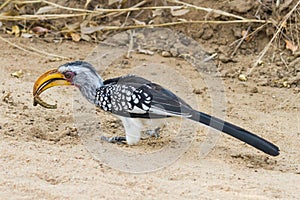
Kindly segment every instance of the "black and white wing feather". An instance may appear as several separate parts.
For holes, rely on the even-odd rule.
[[[103,109],[103,110],[111,112],[118,115],[130,117],[149,118],[160,118],[174,116],[182,116],[187,117],[191,116],[192,108],[175,94],[159,85],[140,77],[132,75],[124,76],[104,81],[104,85],[97,89],[97,95],[96,93],[95,103]]]

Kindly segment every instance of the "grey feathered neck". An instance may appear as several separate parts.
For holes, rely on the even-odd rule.
[[[75,73],[75,75],[73,78],[73,84],[77,87],[78,87],[82,94],[89,102],[94,103],[95,98],[96,94],[96,90],[102,86],[103,86],[103,80],[98,74],[96,70],[90,63],[83,61],[73,61],[75,62],[66,63],[59,68],[63,71],[71,71]]]

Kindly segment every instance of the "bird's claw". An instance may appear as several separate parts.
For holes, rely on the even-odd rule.
[[[156,128],[153,130],[146,130],[145,132],[148,136],[158,138],[159,137],[159,133],[161,128],[159,127],[157,128]]]
[[[109,137],[101,136],[101,140],[111,143],[126,144],[126,137],[121,136]]]

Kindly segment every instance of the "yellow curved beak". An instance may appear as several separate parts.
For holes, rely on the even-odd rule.
[[[57,71],[57,69],[53,69],[53,70],[48,71],[43,74],[38,78],[34,84],[33,91],[33,95],[36,96],[40,95],[41,93],[50,88],[55,86],[70,85],[72,84],[66,80],[64,76],[64,75]]]
[[[39,96],[41,93],[50,88],[56,86],[71,85],[71,83],[65,79],[64,75],[57,71],[57,69],[53,69],[53,70],[48,71],[43,74],[38,78],[34,84],[33,90],[33,94],[34,98],[33,101],[33,105],[35,106],[38,104],[45,108],[54,109],[56,108],[56,105],[52,105],[48,104],[42,100]]]

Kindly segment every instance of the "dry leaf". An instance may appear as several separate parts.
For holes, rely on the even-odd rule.
[[[42,14],[52,12],[56,10],[57,10],[57,8],[53,6],[45,6],[40,8],[39,9],[35,14],[37,14],[35,15]]]
[[[285,40],[286,44],[286,49],[287,49],[291,50],[293,54],[297,51],[298,47],[299,46],[294,45],[291,41],[287,40]]]
[[[247,42],[251,41],[252,37],[250,35],[249,37],[248,31],[244,30],[242,32],[242,37],[246,39],[243,39]]]
[[[135,23],[137,25],[146,25],[146,23],[133,18],[132,19]]]
[[[51,31],[49,29],[38,26],[36,26],[32,28],[31,31],[38,35],[44,35],[49,32]]]
[[[100,26],[88,27],[84,25],[80,25],[80,30],[82,34],[89,34],[99,31],[103,30],[105,27],[101,25]]]
[[[21,32],[19,26],[15,25],[13,27],[12,25],[12,30],[11,31],[7,31],[8,34],[19,36]]]
[[[91,37],[90,36],[85,34],[81,34],[81,39],[87,41],[91,41]]]
[[[15,25],[16,26],[12,26],[12,34],[16,34],[14,35],[19,36],[21,32],[19,26]]]
[[[172,9],[171,7],[171,12],[172,16],[181,16],[187,14],[190,10],[186,8],[182,8],[174,7]]]
[[[163,12],[163,9],[156,9],[152,11],[152,17],[161,16]]]
[[[81,38],[80,34],[72,32],[71,31],[70,35],[73,41],[78,42],[82,39]]]
[[[12,73],[11,72],[11,76],[18,78],[24,77],[23,76],[24,74],[22,70],[17,70],[19,71],[16,71]]]
[[[19,14],[20,13],[14,10],[8,10],[10,11],[2,12],[1,11],[0,16],[18,16]]]

